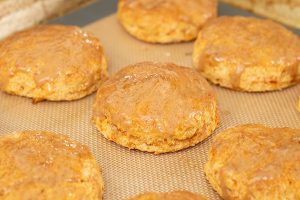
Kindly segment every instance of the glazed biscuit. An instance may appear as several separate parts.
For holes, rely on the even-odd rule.
[[[103,84],[99,88],[94,106],[94,114],[93,119],[96,126],[100,132],[106,138],[130,149],[137,149],[143,151],[158,153],[172,152],[195,145],[209,136],[216,129],[218,122],[218,109],[216,99],[211,87],[207,82],[199,73],[192,69],[178,66],[170,63],[159,63],[145,62],[129,66],[121,70]]]
[[[36,101],[45,100],[57,101],[64,100],[73,100],[81,98],[97,90],[101,81],[107,77],[107,66],[102,47],[98,39],[75,26],[51,25],[42,25],[17,33],[0,42],[0,89],[8,93],[32,98]]]
[[[205,198],[197,194],[192,193],[187,191],[173,191],[175,192],[157,193],[147,193],[139,195],[128,200],[205,200]]]
[[[103,182],[101,172],[88,148],[70,139],[69,137],[48,132],[30,131],[24,131],[5,135],[0,137],[0,199],[5,200],[43,199],[46,200],[58,199],[79,200],[97,200],[102,199],[103,191]]]
[[[217,16],[217,0],[191,0],[187,1],[177,0],[119,0],[117,16],[120,22],[127,32],[138,39],[148,42],[155,43],[169,43],[185,41],[189,41],[195,39],[199,31],[207,21]]]
[[[204,27],[200,32],[194,46],[193,57],[194,66],[198,70],[210,81],[221,86],[237,90],[253,92],[257,92],[277,90],[290,86],[299,82],[300,78],[300,39],[295,35],[282,26],[269,20],[258,19],[250,17],[222,17],[213,20]]]
[[[280,200],[292,200],[299,199],[300,195],[300,170],[300,129],[284,128],[271,128],[260,125],[251,124],[253,125],[242,125],[228,129],[218,134],[213,142],[209,152],[209,157],[205,169],[206,176],[213,187],[224,199],[234,199],[238,200],[249,199]]]

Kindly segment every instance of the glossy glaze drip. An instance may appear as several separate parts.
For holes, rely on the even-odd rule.
[[[245,65],[237,65],[235,70],[232,76],[231,75],[231,80],[232,88],[237,89],[241,88],[240,87],[240,82],[241,76],[243,73],[245,69]]]
[[[190,69],[176,66],[172,64],[162,64],[145,63],[128,67],[120,71],[109,80],[104,83],[99,89],[98,93],[98,97],[95,103],[94,117],[96,116],[103,120],[107,117],[114,124],[124,130],[128,130],[132,127],[136,127],[141,129],[146,132],[156,133],[162,136],[170,134],[174,134],[175,130],[183,125],[187,127],[191,124],[196,123],[195,117],[198,115],[203,116],[202,111],[209,109],[212,113],[216,108],[214,95],[208,83],[196,72]]]
[[[45,83],[66,75],[73,73],[83,73],[89,76],[94,72],[89,65],[100,64],[103,54],[100,44],[97,38],[91,36],[77,27],[73,26],[51,25],[42,25],[31,29],[17,33],[10,37],[0,43],[0,75],[5,78],[13,76],[16,72],[24,72],[33,76],[37,85],[39,86]],[[6,81],[0,81],[3,87],[4,82]]]

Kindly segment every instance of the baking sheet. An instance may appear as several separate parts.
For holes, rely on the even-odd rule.
[[[0,134],[24,130],[45,130],[65,134],[89,146],[98,163],[103,170],[105,185],[105,200],[122,200],[142,192],[153,191],[187,190],[199,193],[210,199],[220,199],[206,180],[203,167],[207,159],[207,153],[211,142],[215,135],[225,128],[245,123],[260,123],[275,127],[290,127],[299,128],[300,122],[300,115],[294,107],[299,94],[300,84],[284,90],[265,93],[247,93],[237,92],[215,86],[212,87],[216,92],[221,113],[221,122],[220,126],[211,137],[194,147],[174,153],[159,155],[154,155],[124,148],[104,139],[97,131],[91,122],[92,114],[92,105],[95,97],[95,93],[81,100],[70,102],[42,102],[38,104],[32,104],[30,99],[0,93]],[[136,40],[126,33],[118,23],[114,14],[89,25],[84,28],[99,37],[104,47],[109,63],[109,71],[111,75],[126,65],[142,61],[153,61],[172,62],[186,66],[192,66],[191,56],[193,43],[185,43],[169,45],[157,45],[149,44]]]

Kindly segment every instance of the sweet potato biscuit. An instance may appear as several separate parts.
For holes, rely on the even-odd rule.
[[[43,100],[50,100],[54,101],[79,99],[97,90],[100,83],[107,75],[107,66],[103,51],[99,41],[97,38],[83,31],[78,27],[74,26],[52,25],[42,25],[15,34],[5,40],[0,42],[0,89],[8,93],[32,98],[36,101]]]
[[[128,200],[205,200],[205,198],[197,194],[192,193],[187,191],[176,191],[172,192],[160,193],[155,193],[151,192],[139,195]]]
[[[24,131],[22,132],[17,132],[0,137],[0,199],[5,200],[23,200],[28,199],[58,200],[62,199],[75,200],[97,200],[102,199],[103,191],[103,182],[100,170],[97,165],[88,148],[70,139],[69,137],[52,133],[35,131]]]
[[[200,32],[194,46],[193,57],[194,66],[208,79],[212,82],[221,86],[238,90],[254,92],[276,90],[288,87],[299,82],[300,78],[300,39],[295,35],[282,26],[269,20],[265,20],[248,17],[222,17],[213,20],[204,27]]]
[[[215,190],[225,199],[233,199],[240,200],[245,199],[284,200],[294,200],[300,198],[300,129],[284,128],[269,128],[262,125],[242,125],[228,129],[218,134],[213,143],[209,152],[209,157],[208,162],[205,167],[205,172],[209,181]]]
[[[135,37],[146,42],[159,43],[168,43],[192,40],[196,38],[199,31],[208,20],[216,17],[217,13],[217,0],[190,0],[186,1],[178,0],[119,0],[118,9],[118,17],[125,30]]]
[[[99,88],[94,106],[94,121],[101,134],[108,139],[128,148],[157,153],[170,152],[193,146],[208,137],[216,129],[218,122],[218,110],[215,96],[210,86],[207,82],[199,73],[192,69],[178,66],[170,63],[159,63],[145,62],[123,68]]]

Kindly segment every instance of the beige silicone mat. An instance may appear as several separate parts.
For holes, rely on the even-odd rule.
[[[38,104],[32,104],[30,99],[0,93],[0,134],[21,130],[46,130],[66,134],[79,141],[88,145],[102,168],[105,181],[105,200],[121,200],[145,191],[189,190],[195,192],[201,193],[209,199],[219,199],[218,195],[214,192],[206,180],[203,171],[203,166],[207,159],[207,154],[211,141],[217,133],[225,128],[245,123],[261,123],[275,127],[300,127],[300,114],[296,112],[295,103],[299,94],[300,84],[282,91],[263,93],[246,93],[236,92],[214,86],[221,112],[221,125],[214,134],[208,139],[194,147],[174,153],[159,155],[154,155],[126,149],[106,140],[98,134],[91,122],[91,110],[95,94],[81,100],[70,102],[42,102]],[[114,73],[124,66],[141,61],[167,61],[187,66],[191,66],[192,43],[188,43],[172,45],[151,45],[136,40],[124,32],[113,15],[89,25],[85,29],[97,35],[104,45],[109,62],[109,73]]]

